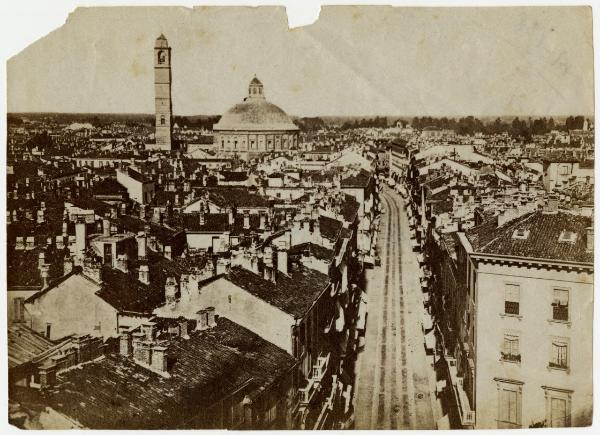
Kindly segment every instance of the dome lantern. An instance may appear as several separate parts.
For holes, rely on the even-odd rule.
[[[255,75],[253,79],[251,81],[249,85],[249,97],[252,98],[265,98],[264,95],[264,88],[262,83]]]

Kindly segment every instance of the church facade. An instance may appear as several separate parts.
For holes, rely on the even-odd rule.
[[[263,85],[258,78],[254,77],[249,84],[248,95],[242,102],[229,109],[213,127],[215,148],[218,154],[225,157],[235,157],[245,160],[256,158],[268,153],[285,152],[296,149],[298,145],[298,128],[291,119],[282,109],[266,100]]]

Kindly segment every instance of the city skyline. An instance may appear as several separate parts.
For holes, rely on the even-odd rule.
[[[79,9],[70,15],[65,25],[33,44],[8,61],[8,112],[101,113],[152,113],[152,57],[147,54],[155,38],[163,31],[173,47],[173,111],[176,116],[221,114],[244,95],[247,81],[257,73],[268,87],[268,98],[294,116],[433,116],[438,117],[487,116],[593,116],[593,63],[590,28],[591,15],[588,8],[430,9],[352,8],[324,8],[316,25],[288,31],[284,8],[235,9],[211,8],[194,9],[174,8],[137,8]],[[56,85],[60,77],[70,83],[71,93]],[[318,110],[311,102],[323,97],[324,90],[331,97],[319,102]],[[380,62],[398,46],[402,53]],[[372,32],[372,27],[388,26],[390,32]],[[456,63],[455,49],[460,49],[464,59]],[[61,60],[51,69],[40,64]],[[253,26],[261,25],[260,35],[251,33]],[[457,25],[464,29],[459,36],[453,30]],[[71,51],[70,62],[65,62],[65,51]],[[500,32],[508,26],[515,31]],[[235,28],[237,33],[220,30]]]

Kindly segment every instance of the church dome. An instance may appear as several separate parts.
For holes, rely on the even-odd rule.
[[[249,95],[240,103],[235,105],[225,112],[217,124],[213,126],[213,130],[248,130],[253,131],[298,130],[298,127],[293,123],[291,119],[282,109],[266,100],[263,91],[263,86],[259,79],[255,77],[251,80],[249,87]]]

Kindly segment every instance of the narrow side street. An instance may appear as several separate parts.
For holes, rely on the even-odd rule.
[[[418,276],[418,263],[409,243],[408,222],[403,210],[403,202],[398,194],[384,187],[381,198],[386,212],[382,218],[377,249],[381,258],[381,265],[366,271],[368,303],[368,318],[364,349],[358,358],[357,370],[355,420],[357,429],[434,429],[436,420],[435,402],[432,398],[433,392],[432,370],[425,354],[423,333],[421,328],[422,298]]]

